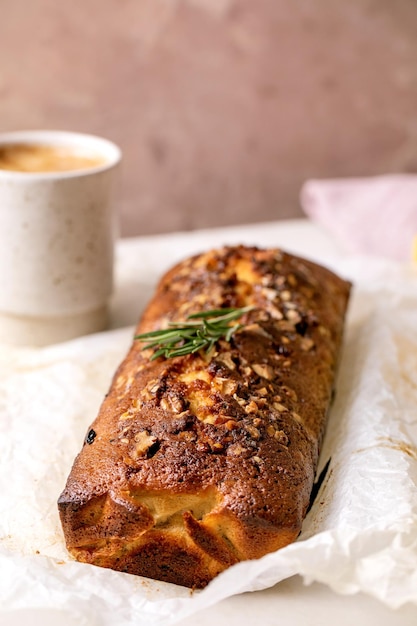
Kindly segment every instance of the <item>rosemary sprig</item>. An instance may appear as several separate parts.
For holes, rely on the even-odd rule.
[[[217,341],[223,338],[229,343],[232,335],[245,325],[239,324],[230,325],[245,313],[254,309],[253,305],[240,308],[225,308],[209,310],[189,315],[184,322],[170,322],[168,328],[136,335],[135,339],[145,343],[143,350],[155,349],[150,361],[162,356],[169,358],[191,354],[201,350],[208,352],[213,348]]]

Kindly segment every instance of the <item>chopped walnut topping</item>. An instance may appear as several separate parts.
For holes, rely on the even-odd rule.
[[[285,432],[281,430],[277,430],[274,434],[274,438],[280,443],[285,446],[287,446],[289,441],[288,438],[288,437]]]
[[[227,451],[229,455],[235,456],[239,456],[246,452],[246,448],[244,448],[241,444],[237,443],[230,446],[229,447]]]
[[[269,333],[257,323],[254,323],[247,326],[246,325],[244,331],[249,331],[268,338],[270,339],[273,338],[270,333]]]
[[[291,300],[291,292],[287,290],[285,290],[280,293],[280,295],[282,300],[287,302]]]
[[[293,323],[291,321],[287,320],[280,320],[282,321],[277,321],[275,324],[277,329],[282,332],[294,332],[295,328]]]
[[[264,295],[267,300],[273,301],[277,296],[277,292],[275,289],[264,287],[261,291],[262,295]]]
[[[287,280],[290,286],[294,287],[298,285],[296,277],[292,274],[290,274],[287,276]]]
[[[275,395],[274,397],[274,401],[279,402],[281,402],[282,398],[280,395]]]
[[[224,448],[224,447],[221,443],[217,442],[216,442],[211,445],[213,451],[218,452],[222,451]]]
[[[246,366],[242,369],[244,376],[249,377],[252,373],[252,368],[250,366]]]
[[[247,431],[251,436],[251,437],[255,439],[259,439],[260,438],[260,434],[259,430],[255,427],[251,425],[249,425],[245,427]]]
[[[283,361],[282,366],[286,368],[291,366],[291,360],[287,359],[288,360]]]
[[[165,411],[170,411],[176,414],[182,413],[185,407],[184,400],[177,396],[170,396],[161,398],[160,404],[161,408]]]
[[[119,421],[123,421],[134,418],[133,417],[133,413],[129,412],[130,411],[126,411],[120,415],[119,420]]]
[[[120,442],[124,444],[129,444],[129,439],[127,438],[122,438],[121,440],[120,438]]]
[[[302,350],[307,351],[311,350],[314,346],[314,342],[311,338],[303,337],[300,342],[301,348]]]
[[[263,310],[261,310],[257,312],[257,317],[258,321],[268,321],[269,319],[269,317],[267,311]]]
[[[257,391],[258,395],[263,396],[267,396],[268,394],[268,389],[267,391],[266,387],[261,387],[263,388],[257,389]]]
[[[157,392],[159,388],[159,382],[156,380],[152,380],[147,384],[141,392],[141,397],[146,401],[152,400]]]
[[[151,447],[157,442],[157,438],[154,436],[152,436],[145,430],[135,434],[134,438],[136,445],[131,455],[132,458],[135,459],[139,458],[140,456],[144,456]]]
[[[274,426],[270,425],[269,424],[266,430],[267,434],[271,437],[274,437],[275,435],[276,430],[275,430]]]
[[[258,418],[255,418],[252,423],[255,427],[259,427],[262,423],[262,419]]]
[[[168,411],[170,407],[168,402],[167,398],[162,398],[160,402],[160,406],[164,411]]]
[[[123,374],[121,374],[117,379],[115,384],[118,389],[123,386],[125,388],[123,389],[128,389],[132,384],[134,380],[134,376],[132,375],[127,376],[127,377]]]
[[[260,464],[258,463],[263,463],[263,461],[259,456],[255,456],[253,457],[252,458],[252,459],[254,462]]]
[[[157,381],[152,381],[147,385],[150,392],[150,393],[155,394],[156,394],[160,386],[159,382]]]
[[[232,395],[236,392],[238,387],[238,383],[236,380],[225,378],[216,377],[213,381],[215,385],[218,385],[222,394],[228,395]]]
[[[262,285],[267,287],[268,286],[270,285],[273,279],[273,277],[271,274],[267,274],[263,276],[262,277],[260,281]]]
[[[284,336],[281,337],[281,342],[284,344],[288,344],[290,343],[290,339],[288,337]]]
[[[229,369],[234,370],[236,367],[235,363],[233,362],[232,357],[230,352],[224,352],[226,353],[222,353],[217,356],[217,360],[226,365]]]
[[[240,397],[235,393],[233,396],[233,397],[240,406],[244,406],[246,404],[246,400],[245,399]]]
[[[295,324],[298,324],[302,319],[300,315],[297,311],[293,309],[289,309],[286,313],[286,318]]]
[[[228,421],[234,418],[231,417],[231,416],[223,414],[219,414],[215,419],[213,423],[216,425],[222,425],[226,423]]]
[[[273,404],[273,408],[281,412],[285,411],[287,410],[285,406],[278,402],[274,402]]]
[[[274,372],[273,368],[269,365],[265,364],[257,363],[252,365],[252,369],[260,376],[268,380],[272,380],[274,377]]]
[[[178,396],[172,396],[174,397],[169,397],[169,400],[171,404],[172,410],[175,413],[179,414],[183,412],[185,408],[185,404],[184,399]]]
[[[197,436],[193,431],[184,431],[179,434],[180,439],[181,439],[187,442],[192,442],[196,440]]]
[[[237,424],[236,420],[230,419],[225,424],[225,428],[226,426],[227,430],[232,430],[236,428],[237,428]]]
[[[272,318],[278,320],[283,320],[283,316],[284,317],[281,311],[275,307],[269,307],[268,310],[269,313]]]
[[[256,413],[257,413],[259,409],[258,406],[255,401],[251,400],[245,407],[245,411],[247,414]]]

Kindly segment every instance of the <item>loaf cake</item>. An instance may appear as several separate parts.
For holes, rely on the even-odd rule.
[[[199,589],[226,568],[240,561],[258,558],[297,539],[309,504],[340,351],[350,284],[325,268],[277,249],[236,246],[209,251],[180,262],[163,277],[136,330],[140,334],[161,329],[199,312],[225,308],[249,307],[239,321],[240,327],[231,337],[219,339],[210,349],[175,357],[155,356],[153,349],[136,339],[116,373],[96,419],[88,429],[84,444],[74,463],[58,505],[67,548],[76,560]]]

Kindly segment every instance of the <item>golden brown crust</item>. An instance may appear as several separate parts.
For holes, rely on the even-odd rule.
[[[221,571],[240,560],[257,558],[296,539],[308,506],[334,381],[350,285],[324,268],[281,251],[238,246],[211,251],[178,264],[164,276],[136,331],[146,332],[186,318],[191,312],[216,308],[256,305],[243,319],[247,325],[228,342],[220,341],[213,353],[149,361],[150,354],[136,341],[116,373],[110,390],[76,460],[58,504],[68,549],[78,560],[192,587],[202,587]]]

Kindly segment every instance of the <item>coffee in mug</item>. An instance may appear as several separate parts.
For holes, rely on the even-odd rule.
[[[98,167],[105,164],[105,158],[101,155],[73,149],[63,145],[53,145],[25,143],[12,143],[0,145],[0,170],[4,170],[30,173],[43,172],[59,172],[68,171]]]
[[[116,234],[116,212],[117,170],[121,155],[120,149],[113,143],[103,138],[78,133],[57,131],[17,131],[0,135],[0,343],[39,346],[58,342],[105,329],[108,321],[108,302],[112,291],[114,242]]]

